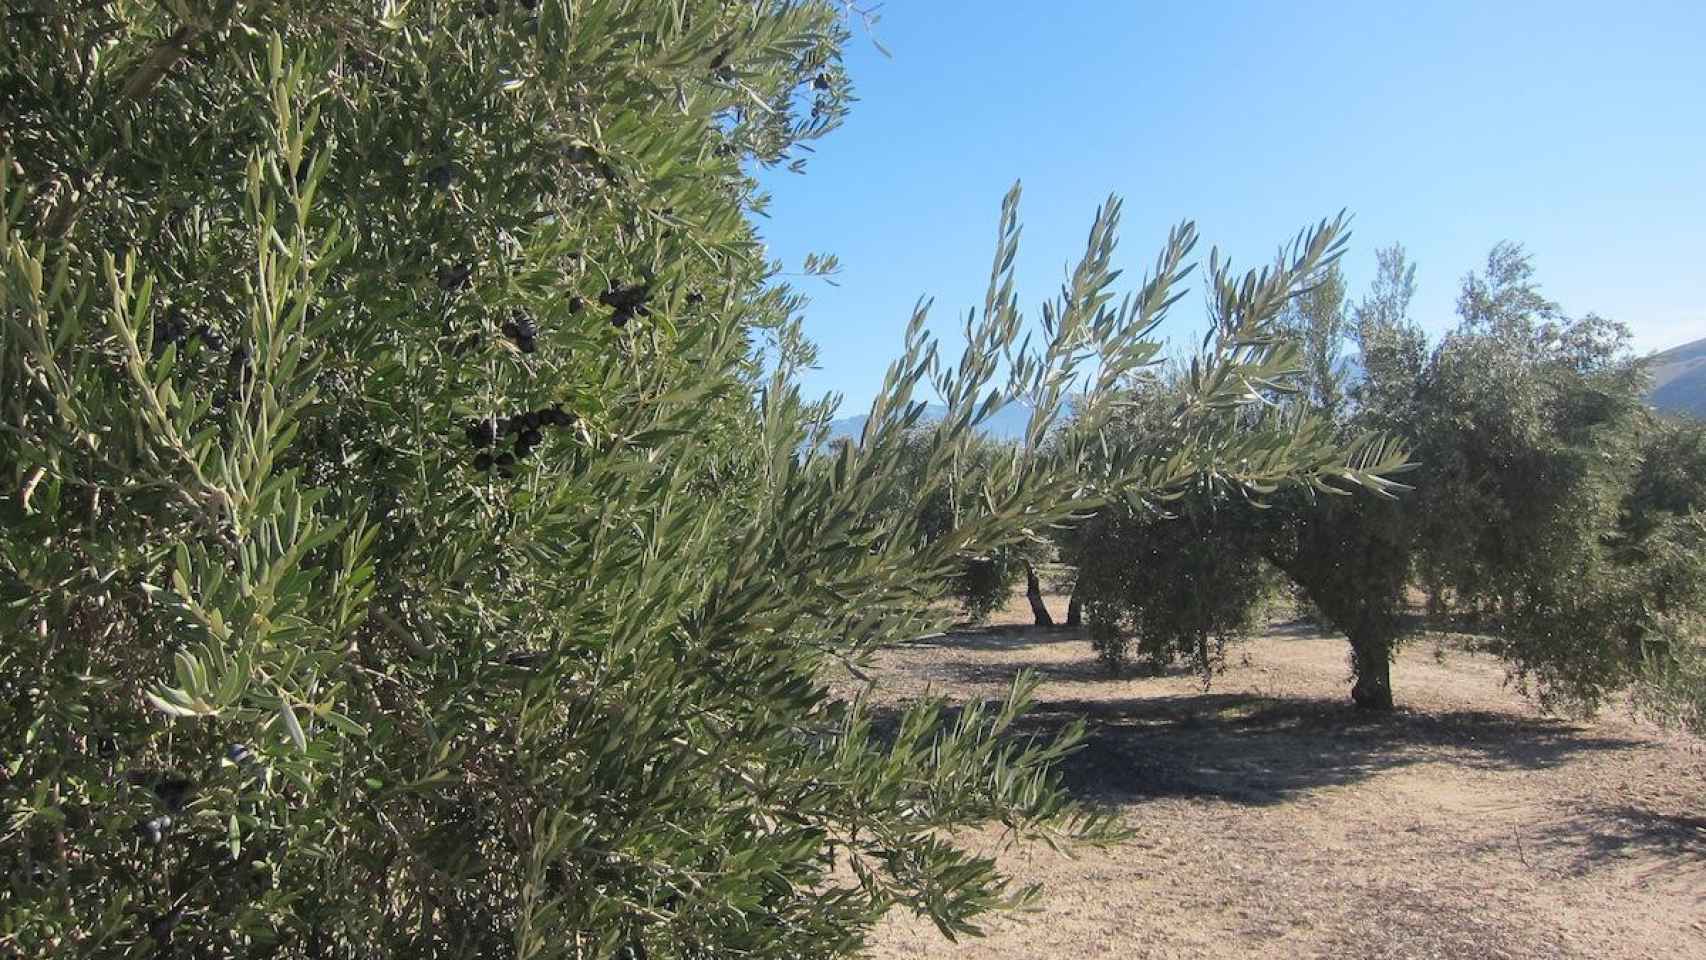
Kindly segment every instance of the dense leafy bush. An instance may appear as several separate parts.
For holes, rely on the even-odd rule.
[[[1175,514],[1105,511],[1091,520],[1083,533],[1097,548],[1083,555],[1078,584],[1089,604],[1089,637],[1101,662],[1116,674],[1133,658],[1157,675],[1175,662],[1185,662],[1207,679],[1222,666],[1227,643],[1245,635],[1255,622],[1263,600],[1272,590],[1250,518],[1232,504],[1195,504]]]
[[[989,485],[1002,461],[1010,461],[1020,453],[1014,446],[979,436],[967,442],[963,450],[935,476],[931,476],[929,433],[926,428],[914,428],[907,436],[904,452],[893,473],[894,495],[885,508],[914,522],[921,542],[931,545],[951,536],[967,517],[985,512],[992,492]],[[1024,542],[959,556],[943,586],[945,597],[955,602],[968,621],[979,622],[1006,603],[1024,570],[1024,557],[1032,551]]]
[[[1490,253],[1485,270],[1466,279],[1459,302],[1460,326],[1434,349],[1420,382],[1412,442],[1423,471],[1417,479],[1418,559],[1429,581],[1447,587],[1458,611],[1476,618],[1515,671],[1549,705],[1588,709],[1629,679],[1629,667],[1638,659],[1615,607],[1616,558],[1610,548],[1636,459],[1634,443],[1644,382],[1622,326],[1592,315],[1571,319],[1537,290],[1528,258],[1519,248],[1501,244]]]
[[[1649,713],[1694,729],[1706,729],[1706,423],[1693,419],[1652,421],[1641,436],[1639,466],[1623,502],[1621,529],[1614,548],[1618,563],[1625,574],[1620,586],[1620,614],[1644,652],[1636,698]]]

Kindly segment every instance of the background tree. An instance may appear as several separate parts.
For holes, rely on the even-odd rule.
[[[1164,502],[1126,497],[1111,502],[1063,539],[1063,555],[1078,567],[1074,604],[1082,603],[1087,630],[1099,658],[1117,673],[1130,655],[1131,642],[1153,671],[1181,659],[1209,677],[1221,663],[1226,643],[1245,634],[1256,623],[1262,603],[1272,594],[1273,580],[1264,561],[1269,534],[1258,521],[1259,504],[1274,497],[1302,503],[1317,490],[1335,490],[1328,475],[1317,474],[1306,483],[1257,483],[1235,489],[1208,483],[1173,492]],[[1343,368],[1337,344],[1343,329],[1342,282],[1330,260],[1307,277],[1299,293],[1279,304],[1270,336],[1284,347],[1272,354],[1273,368],[1242,385],[1251,401],[1229,421],[1240,435],[1259,444],[1300,437],[1355,452],[1349,464],[1398,464],[1402,455],[1375,435],[1349,436],[1334,423]],[[1142,380],[1112,429],[1123,444],[1164,449],[1178,449],[1193,428],[1179,419],[1180,403],[1203,379],[1193,364],[1166,375]],[[1275,405],[1290,397],[1301,398],[1282,416]],[[1355,470],[1340,477],[1354,487]],[[1331,319],[1312,326],[1302,318]],[[1386,489],[1386,481],[1362,486]]]
[[[1315,615],[1348,638],[1353,702],[1364,709],[1389,710],[1393,705],[1390,665],[1397,648],[1405,610],[1405,593],[1414,571],[1413,502],[1352,495],[1319,487],[1287,490],[1264,509],[1245,513],[1246,522],[1261,530],[1257,548],[1301,590]],[[1423,360],[1424,338],[1407,317],[1414,286],[1414,269],[1398,245],[1377,252],[1378,269],[1371,292],[1351,312],[1345,301],[1342,281],[1321,283],[1316,296],[1299,300],[1287,321],[1310,348],[1307,391],[1295,402],[1319,409],[1332,418],[1334,433],[1343,438],[1376,432],[1414,444],[1414,400]],[[1362,345],[1360,374],[1347,378],[1344,351],[1347,339]]]
[[[985,511],[990,494],[989,483],[995,475],[997,462],[1017,455],[1016,447],[981,435],[973,438],[947,468],[948,480],[932,487],[936,480],[929,475],[929,429],[917,426],[909,433],[904,455],[898,465],[894,500],[884,508],[899,514],[914,514],[922,543],[935,543],[951,535],[968,516]],[[957,603],[968,621],[981,622],[1010,599],[1014,586],[1026,575],[1034,548],[1022,543],[961,557],[943,587],[945,596]]]
[[[1421,387],[1414,450],[1425,466],[1425,487],[1419,494],[1421,561],[1431,580],[1446,586],[1457,609],[1477,618],[1520,677],[1533,680],[1543,702],[1588,708],[1627,679],[1632,652],[1604,591],[1616,579],[1609,541],[1616,531],[1620,502],[1635,465],[1634,435],[1644,383],[1623,326],[1592,315],[1572,320],[1538,291],[1527,255],[1503,243],[1490,252],[1485,272],[1466,277],[1459,301],[1460,324],[1433,352]]]
[[[1415,273],[1398,246],[1380,252],[1374,290],[1350,312],[1331,269],[1291,302],[1281,321],[1303,347],[1295,392],[1275,394],[1291,417],[1323,417],[1333,441],[1351,447],[1371,436],[1392,435],[1413,451],[1419,468],[1402,478],[1417,491],[1397,500],[1350,494],[1329,478],[1268,492],[1244,506],[1205,507],[1188,499],[1173,509],[1213,521],[1147,530],[1148,516],[1131,514],[1124,529],[1104,518],[1090,527],[1095,541],[1075,548],[1082,583],[1129,583],[1124,605],[1095,608],[1090,629],[1101,653],[1118,661],[1124,638],[1233,636],[1250,622],[1261,592],[1245,588],[1260,555],[1298,584],[1318,616],[1349,639],[1355,703],[1376,710],[1394,706],[1390,662],[1408,623],[1408,588],[1418,580],[1476,626],[1547,706],[1590,708],[1629,680],[1658,643],[1668,652],[1658,662],[1686,669],[1673,652],[1695,649],[1665,641],[1691,613],[1695,573],[1683,559],[1695,529],[1682,513],[1664,513],[1664,534],[1646,541],[1631,517],[1664,512],[1646,504],[1694,502],[1673,483],[1642,479],[1634,500],[1624,495],[1635,475],[1642,381],[1620,326],[1591,315],[1573,320],[1539,292],[1528,257],[1517,247],[1502,243],[1463,285],[1459,326],[1432,348],[1407,315]],[[1165,596],[1169,568],[1217,587],[1200,591],[1212,600],[1186,602]],[[1342,351],[1349,340],[1361,346],[1360,373],[1347,382]],[[1685,445],[1653,450],[1653,463],[1685,462]],[[1231,624],[1217,635],[1206,623]]]
[[[1706,425],[1697,419],[1648,419],[1641,434],[1639,466],[1623,501],[1619,535],[1614,545],[1615,560],[1625,575],[1620,584],[1620,613],[1643,652],[1636,702],[1652,714],[1696,730],[1706,726],[1706,565]]]
[[[1175,662],[1184,662],[1207,679],[1222,668],[1227,644],[1246,635],[1258,620],[1262,600],[1272,593],[1272,577],[1266,576],[1255,528],[1233,503],[1193,502],[1175,505],[1169,513],[1102,510],[1087,523],[1081,535],[1096,548],[1086,554],[1079,572],[1079,589],[1084,592],[1086,631],[1099,660],[1117,676],[1133,658],[1157,676]]]
[[[1340,435],[1378,430],[1402,437],[1420,466],[1405,478],[1417,491],[1399,503],[1377,503],[1363,497],[1299,497],[1263,519],[1274,535],[1269,556],[1305,589],[1325,618],[1351,640],[1356,703],[1384,709],[1392,705],[1389,663],[1405,619],[1408,585],[1419,578],[1437,599],[1444,591],[1459,611],[1473,614],[1518,675],[1535,680],[1535,690],[1547,704],[1589,707],[1628,678],[1632,648],[1614,610],[1620,572],[1608,550],[1634,454],[1627,440],[1639,408],[1640,380],[1620,326],[1593,316],[1572,319],[1539,292],[1528,257],[1517,247],[1501,243],[1490,253],[1485,271],[1466,277],[1459,301],[1460,325],[1431,350],[1405,314],[1414,276],[1399,247],[1381,252],[1375,288],[1356,310],[1356,339],[1362,349],[1362,376],[1350,389]],[[1331,311],[1297,316],[1321,340],[1343,325]]]

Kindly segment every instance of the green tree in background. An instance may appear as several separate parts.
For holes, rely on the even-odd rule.
[[[1209,678],[1217,670],[1227,643],[1244,635],[1257,622],[1258,606],[1272,593],[1273,579],[1262,562],[1274,536],[1260,519],[1276,502],[1299,507],[1326,493],[1368,487],[1390,495],[1391,481],[1368,483],[1353,470],[1336,476],[1329,472],[1231,487],[1209,482],[1170,491],[1165,498],[1114,497],[1083,525],[1062,535],[1062,556],[1079,569],[1074,597],[1099,658],[1117,673],[1135,650],[1153,671],[1181,659]],[[1300,441],[1352,452],[1350,464],[1380,464],[1383,477],[1400,471],[1401,448],[1370,432],[1354,435],[1335,420],[1343,371],[1337,343],[1342,327],[1342,281],[1330,260],[1306,277],[1298,295],[1278,304],[1267,336],[1274,347],[1272,368],[1239,384],[1249,401],[1224,421],[1222,439],[1236,436],[1254,458]],[[1205,378],[1195,362],[1179,369],[1139,381],[1109,431],[1119,445],[1142,449],[1182,449],[1194,444],[1197,427],[1179,415]],[[1308,557],[1333,566],[1347,560],[1336,545],[1322,544]],[[1311,326],[1300,319],[1332,313],[1335,327]]]
[[[1623,496],[1636,463],[1635,434],[1645,383],[1622,326],[1592,315],[1571,319],[1540,293],[1522,249],[1503,243],[1490,252],[1484,272],[1466,277],[1458,304],[1461,324],[1433,350],[1419,393],[1414,449],[1425,470],[1425,487],[1418,490],[1420,560],[1428,582],[1444,585],[1457,611],[1477,619],[1518,674],[1550,705],[1590,707],[1628,679],[1628,666],[1638,658],[1611,601],[1616,559],[1610,548]]]
[[[1389,710],[1394,704],[1390,667],[1403,623],[1406,590],[1414,571],[1413,493],[1397,500],[1326,492],[1318,488],[1289,490],[1268,509],[1246,514],[1247,523],[1262,530],[1259,540],[1261,553],[1301,589],[1315,615],[1346,636],[1350,649],[1353,702],[1364,709]],[[1346,302],[1342,280],[1332,277],[1287,315],[1289,324],[1309,347],[1308,391],[1302,401],[1332,418],[1336,435],[1347,437],[1371,431],[1415,443],[1412,413],[1416,387],[1424,359],[1425,340],[1407,317],[1414,288],[1414,269],[1399,246],[1377,251],[1378,268],[1371,292],[1353,309]],[[1347,340],[1360,345],[1361,375],[1349,378],[1343,353]]]
[[[1620,585],[1620,613],[1635,638],[1644,644],[1636,702],[1651,714],[1696,730],[1706,729],[1706,423],[1690,418],[1670,420],[1653,417],[1644,425],[1639,442],[1639,466],[1623,501],[1619,535],[1614,542],[1614,556],[1625,575]]]
[[[1589,708],[1626,682],[1640,658],[1640,637],[1651,632],[1626,618],[1631,570],[1614,552],[1623,492],[1632,478],[1642,382],[1621,326],[1594,316],[1572,319],[1538,290],[1529,257],[1518,246],[1499,244],[1482,270],[1463,280],[1458,327],[1432,348],[1406,315],[1415,275],[1399,247],[1381,251],[1374,289],[1356,308],[1350,326],[1361,349],[1362,374],[1345,393],[1339,428],[1343,436],[1374,430],[1403,438],[1419,467],[1404,478],[1416,491],[1395,503],[1354,496],[1297,496],[1257,520],[1270,528],[1269,557],[1306,591],[1323,617],[1350,640],[1357,704],[1386,709],[1393,705],[1389,663],[1406,620],[1407,588],[1418,581],[1475,624],[1546,705]],[[1325,311],[1297,313],[1305,342],[1340,342],[1336,332],[1346,328],[1343,310],[1327,302]],[[1318,374],[1315,396],[1335,402],[1336,391]]]

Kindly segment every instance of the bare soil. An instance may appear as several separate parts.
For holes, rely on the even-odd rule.
[[[881,655],[878,698],[897,704],[930,692],[963,702],[999,697],[1022,667],[1042,675],[1030,729],[1048,731],[1081,717],[1090,725],[1086,745],[1062,770],[1067,784],[1081,799],[1115,808],[1136,834],[1120,845],[1055,852],[1041,845],[1005,849],[999,862],[1020,880],[1045,883],[1038,911],[993,919],[984,938],[948,943],[926,919],[891,916],[872,945],[877,958],[1221,958],[1248,957],[1474,958],[1706,958],[1706,750],[1699,740],[1664,733],[1614,710],[1589,723],[1545,717],[1505,683],[1504,670],[1492,658],[1420,641],[1407,647],[1393,667],[1399,710],[1379,717],[1351,708],[1345,642],[1309,628],[1284,624],[1231,651],[1229,668],[1206,691],[1195,675],[1111,680],[1075,630],[1032,628],[1022,596],[982,629],[929,638]],[[980,850],[998,850],[999,833],[991,829],[961,838]]]

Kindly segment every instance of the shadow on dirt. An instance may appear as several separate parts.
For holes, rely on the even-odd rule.
[[[1579,874],[1624,862],[1661,858],[1669,871],[1681,868],[1691,873],[1706,869],[1706,817],[1658,812],[1627,804],[1590,809],[1547,827],[1535,838],[1539,845],[1567,851],[1571,859],[1564,869]]]
[[[1080,799],[1100,803],[1123,803],[1167,797],[1210,799],[1249,805],[1279,804],[1316,789],[1356,783],[1384,771],[1434,759],[1480,769],[1541,769],[1558,766],[1577,754],[1640,747],[1641,741],[1596,735],[1568,722],[1481,711],[1364,713],[1346,701],[1205,693],[1106,700],[1056,700],[1036,703],[1014,729],[1018,736],[1056,737],[1075,720],[1084,719],[1087,733],[1081,748],[1058,766],[1065,786]]]
[[[945,649],[1008,652],[1047,647],[1055,644],[1073,642],[1081,639],[1078,628],[1058,627],[1039,627],[1028,625],[992,625],[979,627],[956,628],[946,633],[925,636],[900,645],[900,649]]]

